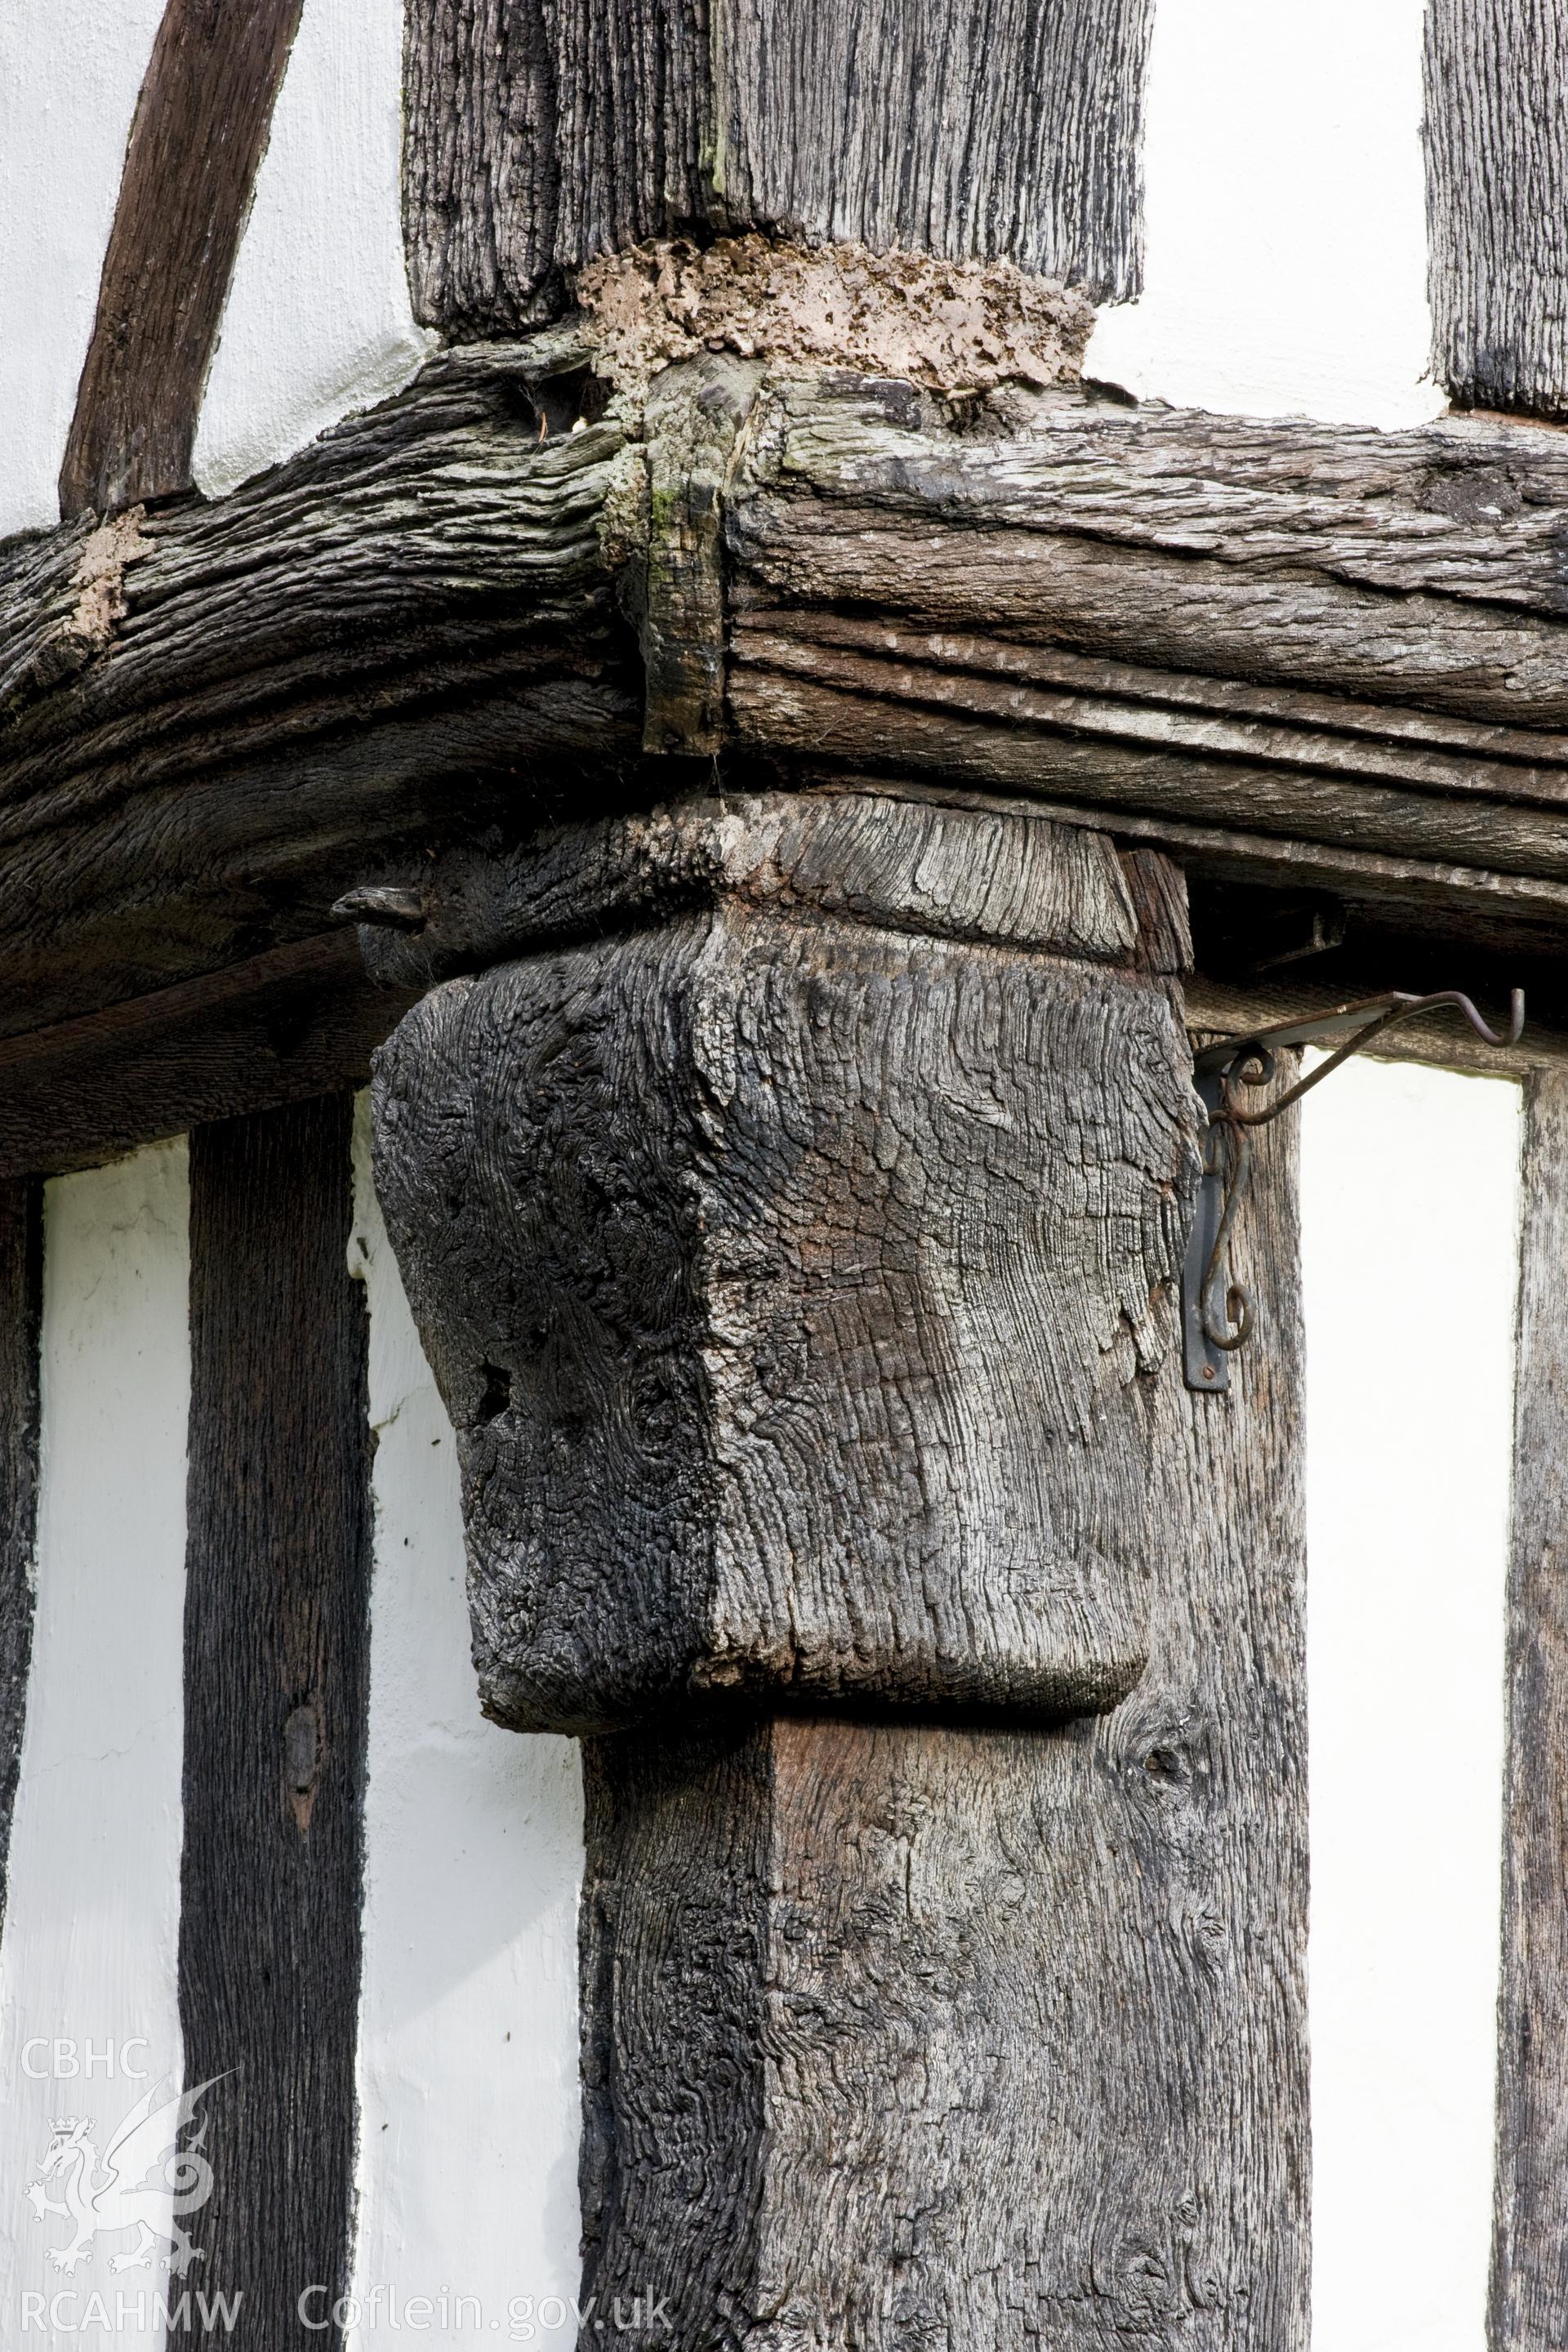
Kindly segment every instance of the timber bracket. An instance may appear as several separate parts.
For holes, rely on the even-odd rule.
[[[1227,1389],[1229,1358],[1249,1340],[1256,1328],[1252,1302],[1246,1286],[1232,1277],[1228,1256],[1229,1240],[1249,1182],[1252,1131],[1268,1124],[1394,1025],[1420,1015],[1456,1011],[1483,1043],[1500,1049],[1518,1044],[1524,1025],[1524,992],[1513,990],[1508,1027],[1494,1032],[1468,996],[1455,990],[1423,995],[1396,992],[1258,1032],[1222,1038],[1197,1051],[1193,1079],[1208,1117],[1198,1202],[1183,1265],[1182,1313],[1184,1382],[1194,1392],[1215,1394]],[[1277,1074],[1279,1054],[1312,1044],[1334,1047],[1323,1064],[1267,1102],[1247,1108],[1237,1090],[1268,1088]]]
[[[592,1732],[739,1702],[1058,1717],[1117,1706],[1147,1662],[1152,1466],[1146,1382],[1171,1353],[1174,1277],[1198,1177],[1197,1127],[1158,878],[1100,835],[1037,818],[872,794],[760,794],[706,799],[552,832],[510,852],[453,851],[415,891],[360,894],[361,943],[376,979],[427,991],[375,1058],[375,1182],[426,1349],[458,1436],[476,1655],[487,1713],[515,1728]]]

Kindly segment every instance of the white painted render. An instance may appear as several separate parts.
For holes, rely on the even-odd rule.
[[[412,320],[404,257],[400,203],[402,0],[308,0],[283,82],[226,307],[197,430],[194,466],[197,487],[215,498],[300,448],[333,423],[398,391],[439,341]]]
[[[81,2321],[92,2292],[134,2300],[169,2284],[154,2268],[110,2274],[109,2258],[136,2242],[123,2234],[100,2243],[69,2277],[55,2273],[45,2255],[72,2234],[58,2215],[35,2221],[26,2200],[57,2116],[92,2117],[100,2153],[145,2090],[163,2075],[177,2089],[183,2063],[176,1990],[183,1748],[182,1684],[186,1453],[189,1389],[187,1161],[184,1144],[152,1147],[103,1169],[58,1180],[47,1188],[42,1381],[42,1477],[37,1555],[37,1613],[0,1968],[0,2329],[7,2345],[65,2340],[26,2325],[23,2294],[78,2294],[60,2319]],[[129,2352],[159,2352],[164,2331],[130,2320],[111,2339]]]
[[[360,2090],[359,2225],[353,2285],[365,2315],[349,2339],[354,2352],[369,2352],[411,2297],[477,2297],[484,2331],[508,2337],[511,2305],[574,2295],[579,2280],[576,1909],[584,1866],[581,1773],[574,1742],[502,1732],[480,1717],[470,1654],[454,1437],[420,1348],[370,1181],[364,1101],[356,1130],[356,1217],[350,1267],[367,1282],[371,1314],[370,1413],[377,1433]],[[474,2315],[465,2310],[454,2340],[468,2341]]]
[[[1504,1724],[1504,1647],[1521,1109],[1514,1084],[1364,1061],[1341,1070],[1304,1105],[1303,1246],[1308,1349],[1309,1688],[1312,1894],[1310,1951],[1315,2342],[1326,2352],[1474,2352],[1483,2344],[1491,2215]]]
[[[116,205],[126,141],[164,0],[7,0],[0,9],[0,537],[58,521],[58,479],[96,310],[100,271]]]
[[[1258,416],[1295,415],[1394,429],[1440,414],[1447,401],[1426,376],[1429,353],[1421,79],[1422,0],[1156,0],[1145,158],[1147,236],[1145,289],[1140,301],[1102,311],[1089,351],[1088,372],[1150,400]]]
[[[231,285],[197,432],[195,477],[203,491],[216,496],[301,446],[331,423],[398,390],[437,342],[412,321],[403,257],[399,192],[402,0],[306,0]],[[0,20],[0,537],[58,521],[58,478],[91,331],[131,123],[165,0],[7,0]]]

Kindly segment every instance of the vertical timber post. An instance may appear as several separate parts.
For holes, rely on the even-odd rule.
[[[225,2130],[213,2140],[213,2194],[190,2226],[201,2268],[188,2284],[220,2285],[242,2308],[237,2340],[272,2351],[343,2340],[329,2315],[348,2286],[354,2189],[355,2059],[361,1962],[363,1799],[367,1711],[371,1517],[364,1288],[350,1276],[352,1097],[344,1094],[205,1126],[192,1135],[192,1406],[189,1440],[184,1807],[178,1992],[187,2086],[222,2077]]]
[[[556,835],[506,860],[451,859],[428,886],[424,935],[373,949],[390,976],[447,971],[377,1060],[376,1179],[420,1330],[458,1433],[480,1692],[496,1720],[585,1737],[589,1853],[583,1916],[585,2298],[690,2351],[1157,2343],[1305,2345],[1304,1820],[1293,1137],[1271,1133],[1243,1234],[1269,1336],[1226,1399],[1188,1398],[1170,1357],[1170,1290],[1195,1187],[1197,1110],[1180,1014],[1180,879],[1093,833],[888,793],[704,801]]]

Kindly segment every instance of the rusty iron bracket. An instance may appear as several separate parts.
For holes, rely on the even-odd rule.
[[[1194,1082],[1208,1115],[1199,1197],[1183,1267],[1182,1299],[1184,1378],[1189,1390],[1219,1394],[1229,1386],[1229,1358],[1247,1342],[1256,1326],[1252,1302],[1245,1286],[1232,1276],[1228,1255],[1231,1234],[1251,1176],[1251,1130],[1269,1123],[1393,1025],[1421,1014],[1453,1010],[1485,1044],[1500,1048],[1518,1043],[1525,1019],[1523,992],[1513,991],[1507,1031],[1491,1030],[1470,999],[1457,990],[1419,996],[1396,992],[1261,1031],[1218,1040],[1194,1056]],[[1265,1087],[1274,1077],[1279,1051],[1342,1040],[1320,1066],[1261,1108],[1247,1109],[1236,1089]]]

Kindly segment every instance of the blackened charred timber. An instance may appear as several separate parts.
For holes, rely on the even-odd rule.
[[[603,1728],[708,1696],[1061,1715],[1115,1705],[1146,1658],[1150,1377],[1170,1341],[1170,1292],[1196,1182],[1195,1107],[1173,985],[1149,967],[1123,869],[1103,836],[890,800],[707,802],[553,838],[478,889],[471,869],[451,925],[387,934],[379,950],[395,977],[504,952],[521,958],[436,987],[376,1057],[376,1182],[426,1346],[459,1435],[477,1656],[488,1710],[518,1727]]]
[[[323,2288],[325,2308],[346,2290],[353,2203],[369,1580],[369,1450],[364,1294],[349,1275],[352,1097],[342,1096],[198,1129],[192,1138],[192,1386],[185,1626],[184,1841],[181,1877],[179,2004],[187,2084],[223,2078],[209,2098],[223,2122],[211,2135],[212,2197],[190,2222],[204,2286],[243,2299],[244,2324],[258,2344],[283,2347],[341,2340],[302,2323],[299,2300],[306,2285]]]

